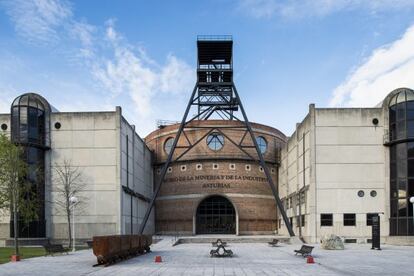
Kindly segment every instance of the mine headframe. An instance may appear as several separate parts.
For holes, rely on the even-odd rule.
[[[198,36],[197,43],[198,56],[197,67],[197,96],[192,104],[198,106],[198,115],[197,119],[210,119],[214,114],[223,119],[234,119],[233,113],[238,110],[238,101],[233,89],[233,64],[232,55],[233,41],[231,36]]]
[[[251,160],[257,161],[264,170],[269,186],[273,194],[277,206],[282,216],[290,236],[294,236],[293,230],[278,194],[269,170],[261,152],[241,101],[233,80],[233,41],[231,36],[197,36],[197,43],[198,56],[197,69],[197,81],[186,108],[181,122],[167,159],[163,165],[155,187],[154,193],[139,229],[139,233],[142,234],[156,199],[159,193],[169,166],[174,162],[178,161],[200,142],[210,134],[218,132],[236,146]],[[209,119],[218,119],[234,121],[238,121],[237,124],[230,125],[226,124],[227,129],[236,129],[244,132],[241,141],[235,141],[224,133],[220,127],[210,127],[204,135],[195,141],[190,141],[185,130],[188,128],[197,128],[192,122],[199,120],[207,120]],[[187,146],[176,146],[179,140],[182,134],[187,142]],[[244,145],[244,140],[249,135],[254,145]],[[248,148],[254,149],[254,156],[249,152]],[[196,109],[194,113],[189,117],[190,111]],[[179,153],[174,156],[174,152],[178,149]],[[199,128],[207,128],[202,125]]]

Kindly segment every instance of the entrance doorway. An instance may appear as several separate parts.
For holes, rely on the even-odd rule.
[[[196,234],[236,234],[236,213],[232,203],[226,198],[222,196],[215,196],[217,195],[208,197],[202,201],[199,205],[197,209],[196,216]]]

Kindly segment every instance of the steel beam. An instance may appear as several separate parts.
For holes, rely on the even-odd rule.
[[[197,90],[197,83],[194,88],[189,101],[185,112],[178,131],[174,140],[172,147],[168,156],[167,160],[164,165],[157,183],[155,190],[151,199],[150,204],[147,209],[144,217],[142,222],[141,222],[139,230],[139,234],[143,234],[145,227],[151,212],[154,206],[157,197],[166,174],[168,166],[170,165],[172,158],[174,152],[181,134],[183,130],[186,123],[186,120],[192,104],[195,94]]]
[[[260,164],[264,170],[269,185],[271,189],[279,210],[282,215],[283,219],[288,230],[290,236],[295,236],[292,227],[284,209],[283,205],[278,195],[270,173],[268,168],[266,165],[265,161],[261,152],[258,145],[252,129],[241,101],[236,88],[234,84],[233,83],[233,87],[235,95],[238,100],[239,105],[246,125],[250,135],[259,157]]]
[[[278,194],[272,178],[263,156],[258,145],[250,123],[236,88],[233,82],[208,82],[209,77],[211,81],[211,75],[203,75],[202,79],[208,80],[201,83],[199,74],[198,80],[194,88],[188,103],[184,114],[167,159],[164,164],[156,184],[154,192],[139,229],[139,234],[143,233],[151,212],[155,204],[156,199],[159,194],[162,185],[168,168],[173,161],[173,156],[177,148],[187,148],[174,161],[178,160],[182,157],[214,130],[218,131],[243,152],[251,159],[259,162],[265,173],[269,185],[279,210],[282,216],[290,236],[295,235]],[[225,126],[221,127],[213,126],[195,126],[194,129],[211,129],[196,142],[191,143],[184,130],[188,124],[194,120],[208,120],[214,113],[223,119],[236,120],[245,126]],[[243,130],[245,131],[239,144],[237,143],[220,130],[220,128]],[[190,146],[185,146],[176,147],[182,133]],[[194,104],[198,109],[198,114],[187,120],[190,109]],[[245,146],[243,144],[248,132],[253,142],[253,146]],[[247,152],[244,148],[255,148],[259,160]],[[244,120],[233,115],[234,111],[238,111],[239,106]],[[233,71],[229,69],[231,80]],[[213,70],[205,69],[206,73]],[[224,69],[217,69],[218,73]],[[203,71],[197,71],[198,74]],[[200,65],[200,60],[197,64]],[[198,95],[195,94],[198,90]]]

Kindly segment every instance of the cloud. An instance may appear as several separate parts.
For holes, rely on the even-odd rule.
[[[167,93],[177,94],[184,93],[188,93],[194,84],[195,82],[195,74],[194,69],[182,60],[181,60],[172,54],[168,55],[166,64],[161,68],[159,77],[160,79],[160,91]]]
[[[96,64],[93,69],[93,75],[101,84],[103,88],[110,92],[115,97],[120,95],[123,93],[128,93],[136,104],[138,113],[143,116],[147,115],[151,112],[150,104],[151,96],[156,83],[156,73],[142,63],[142,59],[129,49],[117,46],[114,50],[115,51],[115,55],[113,59],[106,59],[103,65]]]
[[[332,98],[330,101],[330,106],[373,106],[378,103],[391,91],[400,87],[414,87],[414,78],[411,76],[414,71],[414,25],[410,26],[401,38],[388,45],[386,45],[374,50],[372,54],[359,66],[349,74],[348,78],[334,90]]]
[[[111,92],[114,98],[122,94],[128,94],[135,104],[138,115],[144,117],[149,117],[152,113],[152,100],[159,92],[174,94],[187,93],[194,83],[193,70],[188,64],[171,54],[167,58],[165,65],[159,65],[149,57],[143,48],[139,47],[134,47],[125,41],[125,40],[115,29],[113,21],[110,21],[107,25],[106,32],[106,38],[110,43],[111,50],[114,54],[112,58],[106,58],[101,62],[95,63],[93,69],[93,75],[102,85],[105,89]]]
[[[0,114],[3,113],[9,113],[10,111],[10,105],[14,98],[10,92],[11,91],[15,92],[15,90],[13,87],[7,86],[6,87],[2,85],[1,84],[0,88],[2,92],[0,96]]]
[[[27,69],[25,62],[19,57],[15,55],[6,49],[0,49],[0,56],[1,60],[0,65],[0,113],[10,113],[10,105],[14,99],[18,94],[18,84],[12,82],[8,80],[13,78],[14,76],[23,72]]]
[[[195,80],[194,69],[183,60],[171,53],[167,55],[163,62],[156,61],[148,54],[145,48],[131,44],[115,27],[116,19],[112,18],[102,25],[91,25],[85,19],[79,20],[72,11],[72,4],[66,0],[0,0],[0,8],[3,7],[13,23],[17,35],[31,44],[48,49],[52,49],[71,66],[77,70],[86,72],[82,79],[77,80],[71,85],[65,77],[58,79],[54,77],[48,83],[51,91],[58,90],[68,98],[78,95],[75,100],[64,101],[57,108],[62,111],[79,109],[83,110],[104,108],[112,110],[115,105],[123,105],[125,114],[132,118],[131,123],[137,123],[137,131],[146,132],[154,129],[155,116],[164,116],[171,113],[176,114],[180,96],[190,92]],[[25,87],[30,90],[28,77],[43,74],[40,72],[22,73],[24,69],[3,78],[5,83],[13,83],[13,76],[25,76]],[[1,95],[0,99],[6,101],[7,105],[0,104],[1,109],[7,109],[10,101]],[[164,102],[171,99],[168,95],[178,96],[174,102]],[[54,98],[54,92],[50,92],[48,97]],[[53,72],[46,72],[45,75],[53,75]],[[19,94],[13,90],[12,94]],[[62,91],[71,91],[66,94]],[[47,94],[46,90],[41,92]]]
[[[96,27],[85,22],[80,22],[74,21],[70,26],[69,33],[70,37],[80,42],[81,48],[80,46],[78,57],[81,58],[91,58],[93,57],[95,52],[94,49],[94,40],[95,42],[94,34],[97,30],[97,28]]]
[[[66,20],[72,16],[72,12],[69,3],[65,1],[49,0],[4,0],[0,2],[15,25],[15,29],[18,35],[30,43],[43,44],[54,43],[59,40],[58,29],[63,26]]]
[[[270,17],[275,13],[277,12],[280,7],[280,6],[276,1],[270,0],[241,0],[239,4],[239,9],[245,12],[254,17],[260,18],[263,17]]]
[[[414,7],[414,1],[410,0],[338,0],[257,0],[239,0],[238,9],[250,16],[257,18],[269,18],[276,15],[285,18],[319,17],[329,15],[341,11],[348,11],[360,9],[363,9],[373,13],[390,10],[400,9],[410,7]]]

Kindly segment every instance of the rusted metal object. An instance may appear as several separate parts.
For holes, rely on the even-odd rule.
[[[142,253],[139,249],[141,245],[140,244],[140,235],[132,235],[130,238],[131,245],[130,254],[140,254]]]
[[[146,252],[150,252],[150,246],[152,243],[152,236],[150,235],[142,235],[142,236],[144,240],[144,242],[143,247]]]
[[[114,235],[110,236],[97,236],[93,237],[93,252],[97,259],[97,265],[104,265],[106,266],[122,260],[142,254],[145,252],[150,252],[150,247],[152,243],[152,236],[148,235]]]
[[[130,253],[131,248],[130,237],[129,235],[122,235],[121,237],[120,235],[121,247],[121,256],[128,256],[132,253]]]

